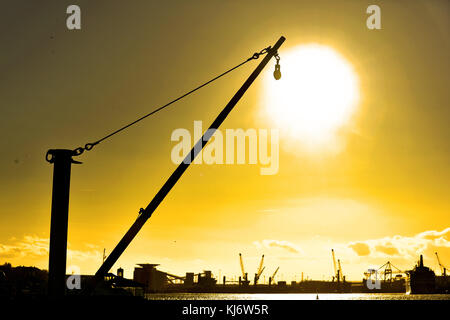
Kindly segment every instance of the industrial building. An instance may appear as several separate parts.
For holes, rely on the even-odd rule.
[[[168,284],[167,274],[156,269],[159,264],[138,264],[138,267],[135,267],[133,275],[133,280],[144,285],[145,290],[148,292],[153,292],[161,290]]]

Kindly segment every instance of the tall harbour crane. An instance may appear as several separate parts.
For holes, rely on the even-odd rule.
[[[340,261],[340,259],[338,259],[338,276],[337,274],[338,278],[338,281],[340,281],[344,282],[345,278],[343,275],[342,269]],[[339,278],[340,276],[340,280]]]
[[[439,268],[440,266],[441,274],[444,276],[446,276],[446,272],[447,268],[443,265],[441,263],[437,252],[435,252],[436,257],[438,262]]]
[[[274,272],[270,278],[269,276],[269,285],[273,284],[272,283],[272,281],[275,285],[275,281],[274,280],[277,273],[279,269],[279,267],[277,267],[277,268]]]
[[[254,281],[254,285],[257,285],[259,279],[265,268],[263,265],[264,261],[264,256],[263,254],[260,262],[259,267],[256,274],[255,275]]]
[[[243,254],[239,253],[240,264],[242,275],[242,281],[240,281],[244,284],[248,284],[249,283],[248,279],[248,275],[245,271],[244,264],[243,260],[242,255]]]
[[[338,283],[340,279],[339,273],[339,270],[337,268],[335,256],[334,249],[331,249],[332,255],[332,257],[334,270],[333,282],[335,278]]]
[[[391,282],[393,279],[393,274],[397,274],[397,276],[406,273],[395,266],[389,261],[388,261],[384,264],[379,268],[378,267],[379,274],[381,274],[383,275],[383,279],[386,283],[386,281]],[[384,270],[381,269],[385,268],[384,269]]]
[[[270,60],[275,57],[276,61],[274,76],[277,81],[281,77],[278,50],[285,41],[285,37],[280,37],[274,45],[265,48],[259,52],[255,52],[253,55],[236,66],[179,97],[96,141],[74,150],[66,149],[51,149],[46,152],[46,161],[53,164],[53,182],[49,255],[48,294],[53,297],[64,296],[66,288],[65,277],[67,254],[67,239],[69,198],[71,167],[73,163],[82,164],[71,157],[81,155],[84,151],[88,151],[103,141],[124,130],[153,114],[165,108],[250,61],[258,59],[262,55],[266,55],[214,120],[210,126],[165,182],[147,206],[139,210],[139,214],[131,226],[103,262],[91,280],[85,291],[90,292],[101,282],[139,232],[146,222],[150,218],[190,165],[210,140],[251,85],[259,75]]]

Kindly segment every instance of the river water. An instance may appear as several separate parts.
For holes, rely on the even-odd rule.
[[[163,294],[146,294],[146,298],[150,300],[317,300],[317,295],[319,300],[450,300],[450,294],[435,294],[413,295],[409,295],[401,293],[364,293],[352,294],[348,293],[338,294],[288,294],[253,294],[237,293],[233,294],[227,293],[167,293]]]

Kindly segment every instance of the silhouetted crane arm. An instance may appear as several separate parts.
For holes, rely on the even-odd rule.
[[[335,257],[334,250],[335,249],[331,249],[332,253],[332,257],[333,263],[335,277],[337,274],[337,270]]]
[[[154,197],[146,208],[142,210],[139,216],[98,270],[95,275],[94,283],[102,279],[119,258],[146,222],[175,185],[192,162],[201,151],[224,121],[247,90],[271,59],[277,55],[278,50],[285,41],[285,37],[280,37],[273,47],[268,48],[267,54],[244,83],[227,104],[200,139],[194,146],[191,151],[179,165]]]
[[[441,263],[437,252],[435,252],[436,257],[438,262],[438,264],[441,270],[442,273],[443,271],[443,267]]]
[[[273,274],[271,278],[272,280],[273,282],[274,280],[274,279],[279,269],[279,267],[277,267],[277,268]]]
[[[264,255],[262,255],[262,256],[259,267],[257,273],[258,277],[260,276],[264,268],[263,267],[264,259]]]
[[[245,279],[245,272],[243,260],[241,253],[239,253],[240,263],[240,265],[242,273],[243,278]]]
[[[343,280],[343,275],[341,266],[340,259],[338,259],[338,263],[339,271],[340,280]]]

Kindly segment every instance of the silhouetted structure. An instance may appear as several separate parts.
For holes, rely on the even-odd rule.
[[[167,180],[145,209],[141,210],[140,214],[127,232],[122,238],[104,262],[96,273],[96,281],[101,280],[119,258],[146,222],[178,181],[194,159],[208,142],[215,132],[225,120],[229,114],[267,64],[274,56],[278,56],[278,50],[285,41],[285,37],[280,37],[273,47],[269,47],[265,49],[260,53],[256,53],[246,61],[258,58],[265,50],[266,55],[260,63],[235,94],[219,114],[202,137],[197,142],[191,151],[179,165]]]
[[[212,272],[210,271],[204,271],[204,272],[199,274],[198,277],[198,279],[197,286],[203,288],[211,288],[215,286],[217,281],[217,280],[212,277]]]
[[[13,267],[8,263],[0,266],[0,296],[12,297],[29,296],[41,296],[46,294],[47,286],[48,274],[46,270],[41,270],[35,267],[27,267],[23,266]]]
[[[408,277],[406,285],[406,292],[413,294],[428,294],[436,292],[435,273],[429,268],[424,266],[423,261],[423,256],[421,255],[418,263],[414,269],[406,272]]]
[[[53,178],[51,217],[49,257],[48,292],[49,296],[58,297],[64,296],[66,283],[65,284],[66,268],[67,246],[68,218],[69,198],[71,167],[71,163],[80,163],[72,159],[72,156],[76,155],[74,151],[61,149],[52,149],[47,151],[46,160],[54,165]]]
[[[168,281],[166,273],[160,271],[155,268],[160,264],[140,264],[134,269],[133,280],[144,285],[147,292],[153,292],[160,291],[167,285]]]

